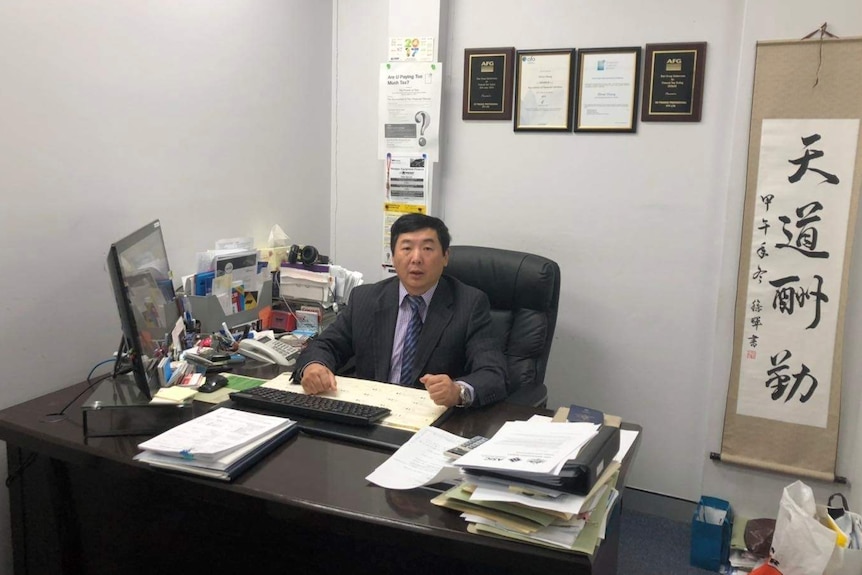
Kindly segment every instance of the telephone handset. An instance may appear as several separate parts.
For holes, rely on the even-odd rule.
[[[299,354],[299,349],[284,342],[264,336],[257,339],[248,338],[240,340],[238,349],[239,353],[255,360],[287,366],[293,366],[296,358]]]

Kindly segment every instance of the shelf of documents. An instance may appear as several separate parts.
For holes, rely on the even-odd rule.
[[[258,319],[260,311],[272,305],[272,280],[266,280],[262,284],[254,307],[232,314],[226,314],[217,296],[211,294],[206,296],[198,296],[190,295],[186,297],[191,307],[190,312],[195,320],[199,321],[201,333],[214,333],[219,331],[224,323],[231,328],[251,323]]]

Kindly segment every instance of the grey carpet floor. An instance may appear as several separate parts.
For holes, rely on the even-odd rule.
[[[690,540],[690,524],[624,509],[622,513],[621,525],[618,575],[705,575],[713,572],[690,566],[689,562]]]

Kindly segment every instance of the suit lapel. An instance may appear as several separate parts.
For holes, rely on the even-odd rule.
[[[419,368],[416,377],[420,377],[426,373],[425,367],[433,350],[439,341],[453,314],[453,295],[449,284],[442,276],[433,295],[419,339],[417,351],[416,364]]]
[[[396,321],[398,310],[398,291],[399,283],[396,277],[386,285],[380,294],[377,301],[373,321],[372,332],[375,370],[374,379],[380,381],[388,381]]]

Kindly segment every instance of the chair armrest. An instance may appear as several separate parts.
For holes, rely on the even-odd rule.
[[[506,398],[506,402],[522,405],[536,407],[545,408],[547,403],[547,388],[543,385],[535,385],[537,386],[522,387],[511,394]]]

